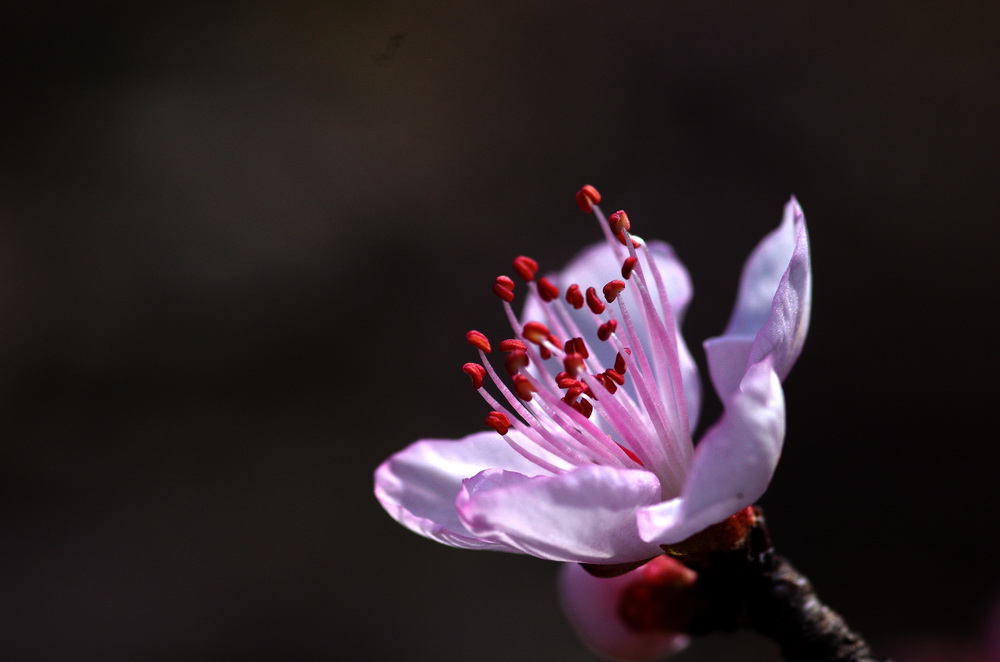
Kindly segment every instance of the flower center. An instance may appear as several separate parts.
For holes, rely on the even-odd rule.
[[[481,362],[463,365],[473,385],[492,409],[485,423],[498,432],[515,451],[547,472],[560,473],[588,463],[653,471],[659,478],[666,499],[679,493],[691,458],[692,446],[680,367],[678,332],[663,279],[652,250],[643,240],[631,234],[631,222],[623,210],[605,217],[598,206],[601,196],[592,186],[585,186],[576,194],[579,207],[597,217],[614,261],[621,265],[621,278],[602,283],[569,283],[563,291],[547,277],[537,278],[538,262],[524,255],[513,260],[513,269],[531,292],[523,323],[512,310],[516,283],[508,276],[498,276],[492,289],[502,302],[515,337],[499,344],[510,385],[500,377],[487,358],[493,347],[484,334],[470,330],[465,339],[479,350]],[[488,376],[506,404],[496,398],[483,386]]]

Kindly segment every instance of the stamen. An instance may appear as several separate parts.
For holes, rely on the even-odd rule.
[[[481,332],[474,330],[470,330],[466,335],[467,342],[478,349],[486,353],[491,353],[491,346],[486,336]]]
[[[509,353],[505,359],[504,363],[506,371],[512,376],[516,375],[523,368],[527,367],[530,362],[526,350],[514,350]]]
[[[513,280],[506,276],[501,275],[497,277],[493,286],[493,292],[499,297],[506,302],[509,303],[514,300],[514,284]]]
[[[536,390],[533,384],[523,375],[517,374],[512,377],[514,391],[521,400],[526,401],[530,401],[532,398],[532,393]]]
[[[619,351],[616,355],[614,370],[618,373],[622,375],[626,373],[627,368],[625,359]]]
[[[491,411],[487,416],[484,421],[488,427],[492,428],[502,435],[506,434],[511,426],[510,422],[506,415],[497,411]]]
[[[623,278],[627,280],[631,277],[633,271],[639,259],[635,256],[630,256],[624,261],[621,272]]]
[[[622,209],[608,216],[608,221],[613,232],[617,235],[630,230],[630,222],[627,215]]]
[[[614,302],[617,297],[625,288],[625,283],[620,280],[613,280],[604,285],[603,292],[608,303]]]
[[[551,302],[559,297],[559,288],[546,278],[542,277],[537,281],[538,292],[543,301],[547,302]]]
[[[527,346],[521,341],[517,339],[506,339],[500,342],[499,348],[501,351],[508,352],[518,350],[526,350]]]
[[[563,360],[563,364],[566,371],[569,375],[574,375],[578,374],[584,370],[584,358],[581,354],[573,353],[571,354],[567,354]]]
[[[613,381],[619,385],[624,385],[624,376],[616,370],[611,369],[607,369],[603,374]]]
[[[590,213],[593,209],[593,205],[601,203],[601,196],[597,189],[589,185],[584,185],[576,194],[576,201],[581,210],[586,213]]]
[[[586,302],[591,311],[596,315],[599,315],[604,312],[605,308],[604,304],[597,296],[595,287],[589,287],[586,291]]]
[[[566,292],[566,301],[575,309],[579,310],[584,305],[584,298],[582,293],[578,284],[571,284]]]
[[[470,362],[463,365],[462,369],[471,379],[473,387],[478,390],[482,387],[483,381],[486,374],[485,368],[479,364]]]
[[[549,329],[544,325],[539,322],[533,321],[525,324],[521,334],[529,341],[539,346],[551,336]]]
[[[603,341],[607,341],[617,328],[617,321],[613,319],[600,325],[597,332],[598,338]]]
[[[513,268],[526,283],[532,281],[539,268],[538,262],[528,256],[519,256],[513,260]]]

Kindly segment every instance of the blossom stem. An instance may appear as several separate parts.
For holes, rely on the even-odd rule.
[[[844,618],[825,605],[816,594],[809,580],[773,549],[760,508],[756,510],[756,521],[743,545],[738,549],[685,560],[686,564],[699,572],[698,586],[708,597],[709,608],[697,618],[691,629],[691,634],[706,634],[712,631],[749,627],[774,640],[787,662],[892,662],[875,656],[862,636],[850,628]]]

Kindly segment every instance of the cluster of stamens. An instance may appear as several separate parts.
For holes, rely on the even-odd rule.
[[[492,408],[484,423],[501,434],[518,453],[545,469],[558,473],[587,462],[627,467],[645,466],[672,483],[683,479],[683,458],[666,447],[690,445],[678,366],[676,331],[660,274],[645,243],[630,234],[631,223],[623,210],[604,218],[597,206],[601,195],[590,185],[577,192],[577,203],[584,212],[594,212],[603,227],[605,236],[621,263],[621,278],[607,282],[600,288],[572,283],[563,292],[548,278],[538,277],[539,263],[527,256],[516,257],[512,269],[542,304],[545,321],[519,321],[511,306],[515,296],[515,281],[506,275],[496,277],[492,290],[501,299],[515,336],[498,344],[509,381],[502,380],[486,357],[494,350],[488,338],[478,331],[469,331],[465,339],[480,352],[481,363],[467,363],[462,367],[476,389]],[[626,281],[632,281],[646,327],[652,335],[645,350],[621,293],[627,288]],[[601,366],[580,330],[581,325],[615,350],[613,366]],[[483,386],[488,377],[507,402],[505,406]],[[552,375],[550,359],[557,359],[562,369]],[[512,427],[524,435],[515,440],[508,434]],[[628,374],[634,383],[622,392]]]

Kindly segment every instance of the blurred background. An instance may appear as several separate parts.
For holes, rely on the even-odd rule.
[[[600,234],[572,199],[584,182],[599,187],[609,209],[626,208],[642,236],[670,240],[692,273],[696,293],[684,330],[693,350],[726,324],[743,258],[779,218],[789,194],[798,196],[810,221],[815,293],[811,336],[786,388],[789,428],[784,457],[763,504],[779,548],[812,579],[822,597],[887,653],[916,636],[958,643],[975,637],[1000,590],[995,412],[997,243],[1000,135],[1000,9],[992,2],[735,1],[537,2],[49,2],[8,2],[0,12],[0,431],[0,657],[13,660],[593,660],[562,619],[554,589],[556,565],[531,558],[451,549],[422,539],[391,521],[370,493],[376,464],[419,437],[459,437],[481,428],[486,409],[459,368],[475,356],[462,337],[472,327],[500,338],[505,323],[491,283],[522,252],[554,270]],[[778,660],[774,646],[750,633],[701,640],[676,660]]]

